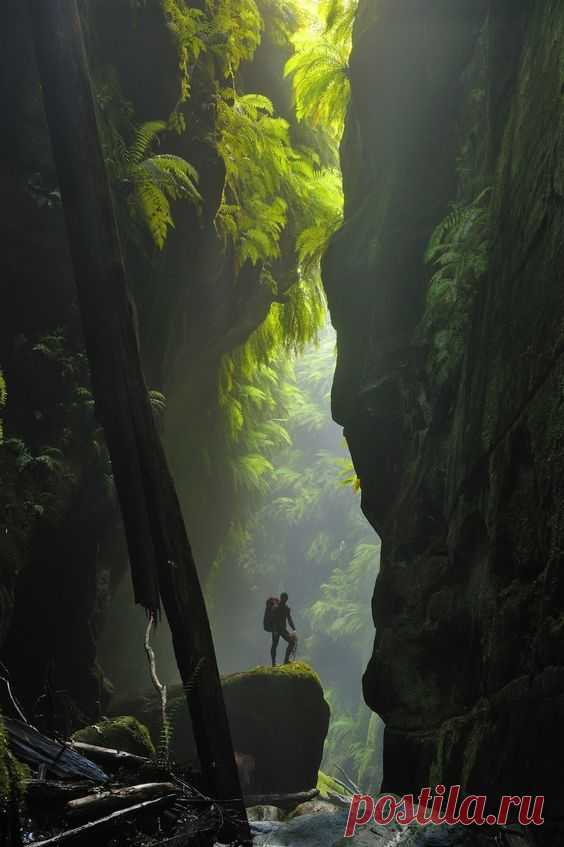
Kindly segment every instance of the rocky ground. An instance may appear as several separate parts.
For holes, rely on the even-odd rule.
[[[255,847],[344,847],[348,844],[354,844],[360,847],[496,847],[532,847],[533,842],[523,831],[503,832],[496,830],[487,831],[475,828],[453,827],[421,827],[417,825],[402,827],[396,824],[385,827],[373,825],[359,829],[353,838],[344,838],[347,809],[338,809],[295,817],[288,822],[270,821],[256,821],[252,823]]]

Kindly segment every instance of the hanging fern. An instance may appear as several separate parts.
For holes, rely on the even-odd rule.
[[[339,171],[332,169],[325,169],[315,172],[310,185],[309,208],[310,223],[300,233],[297,240],[297,245],[299,258],[303,272],[307,274],[318,271],[321,259],[325,252],[332,237],[342,225],[343,217],[343,199],[342,176]]]
[[[198,175],[194,167],[180,157],[169,154],[151,154],[151,150],[158,141],[159,135],[167,129],[167,125],[161,121],[154,121],[143,124],[136,129],[134,139],[129,149],[122,144],[114,148],[114,154],[109,163],[110,172],[116,182],[128,188],[128,208],[133,219],[142,223],[159,249],[164,248],[169,228],[174,226],[170,202],[176,200],[187,200],[198,206],[201,202],[201,197],[197,188]]]
[[[178,56],[178,67],[180,79],[179,105],[187,100],[190,95],[190,79],[193,68],[206,48],[206,38],[209,33],[209,25],[203,12],[197,9],[189,8],[183,0],[162,0],[163,11],[168,25],[175,38]],[[186,127],[180,115],[180,124],[174,124],[179,131]]]
[[[226,78],[234,76],[243,61],[250,61],[260,43],[264,24],[255,0],[206,0],[206,6],[211,25],[212,35],[209,48],[217,63],[220,77]]]
[[[227,88],[218,104],[218,150],[225,163],[226,175],[224,198],[217,217],[217,226],[225,241],[233,242],[239,269],[247,259],[256,264],[278,258],[280,237],[287,221],[287,202],[283,195],[286,191],[285,181],[290,179],[291,167],[300,158],[291,148],[288,123],[284,119],[274,117],[273,105],[268,98],[258,94],[238,95]]]
[[[349,59],[352,47],[352,31],[359,0],[326,0],[320,3],[320,15],[324,24],[322,28],[311,26],[302,30],[293,39],[295,53],[286,64],[286,75],[292,77],[293,82],[297,117],[302,121],[306,121],[314,127],[322,127],[330,132],[337,143],[341,139],[350,96]]]
[[[491,187],[486,187],[470,203],[459,202],[452,204],[450,211],[433,233],[426,252],[426,262],[435,268],[428,289],[426,309],[422,324],[423,331],[432,338],[431,366],[439,382],[445,381],[455,370],[462,356],[464,335],[477,282],[487,271],[490,249],[490,199]]]

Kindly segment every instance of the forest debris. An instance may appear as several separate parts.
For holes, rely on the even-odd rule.
[[[43,840],[29,843],[27,847],[56,847],[56,845],[77,844],[86,839],[97,836],[114,828],[118,828],[126,823],[132,818],[148,814],[156,815],[175,802],[177,795],[173,794],[153,800],[145,802],[114,812],[107,816],[73,829],[64,831],[53,837]]]
[[[23,762],[39,768],[45,765],[45,770],[54,776],[60,778],[76,777],[98,783],[108,782],[108,776],[95,764],[68,744],[50,739],[31,726],[20,721],[9,718],[4,718],[4,723],[10,747],[14,755]]]
[[[74,799],[68,802],[66,808],[68,815],[72,817],[94,818],[122,808],[167,796],[176,798],[178,794],[176,786],[172,783],[148,783],[139,785],[108,790]]]
[[[314,799],[320,795],[319,789],[314,789],[304,792],[277,794],[255,795],[246,795],[244,799],[246,807],[269,805],[281,808],[286,808],[299,805],[303,803]]]
[[[69,743],[72,748],[94,762],[106,767],[111,770],[116,770],[120,768],[135,770],[154,764],[153,760],[148,758],[110,748],[101,747],[81,742],[73,741]]]
[[[55,805],[59,804],[63,806],[70,801],[84,796],[92,790],[92,783],[87,781],[80,781],[66,782],[54,780],[38,779],[32,779],[26,782],[26,801],[31,805]]]

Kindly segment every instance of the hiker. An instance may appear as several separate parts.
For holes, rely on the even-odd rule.
[[[277,598],[271,598],[267,601],[264,620],[264,629],[272,633],[272,645],[271,650],[272,666],[276,667],[276,655],[280,637],[286,641],[287,645],[284,663],[287,664],[295,653],[297,642],[297,636],[295,632],[295,626],[291,616],[291,610],[287,604],[288,598],[288,594],[284,592],[280,595],[279,601]],[[288,623],[294,632],[290,633],[286,627]]]

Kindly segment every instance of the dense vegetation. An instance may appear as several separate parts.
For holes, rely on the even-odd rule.
[[[261,605],[263,596],[292,583],[301,620],[302,652],[321,670],[336,714],[326,761],[345,765],[360,774],[358,748],[368,732],[368,713],[361,708],[359,680],[372,633],[365,597],[372,587],[379,552],[359,513],[356,481],[344,446],[329,427],[329,389],[334,356],[320,274],[320,260],[344,213],[338,150],[350,94],[348,64],[356,3],[348,0],[305,3],[256,0],[121,0],[82,5],[100,127],[139,324],[141,346],[154,409],[178,479],[182,502],[221,642],[234,591],[242,595],[238,625]],[[56,669],[64,689],[64,720],[73,725],[98,709],[106,684],[98,668],[86,667],[83,681],[66,686],[72,643],[60,633],[92,615],[100,626],[109,595],[124,573],[123,541],[115,508],[111,470],[93,404],[77,312],[63,257],[51,259],[64,284],[23,321],[17,296],[5,311],[0,383],[0,412],[7,403],[0,449],[6,528],[1,540],[9,604],[16,604],[5,656],[13,661],[22,637],[42,643],[36,680],[14,673],[24,704],[36,701]],[[21,92],[28,136],[20,163],[25,212],[50,245],[60,239],[61,202],[46,138],[35,76]],[[90,585],[74,621],[58,621],[50,603],[30,617],[25,593],[35,578],[54,591],[53,569],[66,580],[69,599],[81,577]],[[238,662],[264,656],[243,634]],[[44,567],[40,547],[55,550],[56,565]],[[83,560],[83,575],[73,565],[78,549]],[[116,49],[120,34],[127,33],[127,49]],[[55,633],[53,642],[40,638],[44,630]],[[347,668],[346,678],[333,671],[336,665]],[[23,132],[15,111],[13,132]]]
[[[359,509],[358,485],[342,435],[330,418],[330,388],[334,366],[334,335],[326,330],[318,346],[311,347],[291,366],[285,368],[282,390],[286,400],[284,425],[289,441],[272,454],[272,467],[262,492],[255,499],[255,509],[243,528],[233,529],[217,560],[208,585],[220,654],[226,669],[238,669],[242,658],[261,664],[268,659],[268,637],[258,632],[265,597],[288,590],[300,639],[300,653],[321,675],[333,714],[325,755],[325,768],[333,772],[339,764],[369,787],[377,785],[379,737],[367,743],[370,713],[362,701],[359,681],[370,650],[373,627],[367,596],[371,594],[379,560],[379,545]]]

